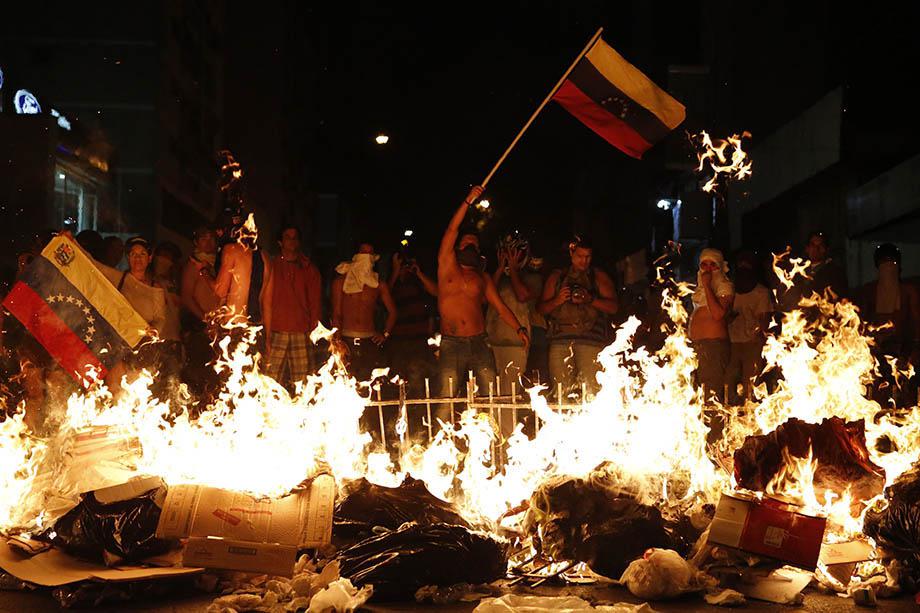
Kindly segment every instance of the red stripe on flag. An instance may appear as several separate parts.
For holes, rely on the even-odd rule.
[[[78,381],[82,381],[86,374],[88,365],[100,370],[100,377],[105,377],[106,369],[89,348],[31,287],[18,281],[2,303],[29,331],[59,364]]]
[[[650,143],[624,122],[610,113],[582,91],[572,81],[566,80],[554,96],[556,101],[588,127],[610,143],[628,155],[638,159],[651,147]]]

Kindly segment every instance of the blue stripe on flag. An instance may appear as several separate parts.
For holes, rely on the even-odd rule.
[[[73,286],[53,264],[39,255],[25,271],[21,280],[34,290],[80,339],[84,341],[92,352],[108,369],[120,359],[127,346],[123,339],[86,297]]]

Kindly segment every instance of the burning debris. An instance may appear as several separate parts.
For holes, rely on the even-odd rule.
[[[564,410],[552,409],[539,389],[530,390],[530,406],[541,426],[529,437],[519,428],[502,440],[493,418],[470,407],[453,424],[442,423],[427,445],[402,439],[398,455],[375,449],[360,422],[371,391],[343,373],[336,356],[290,392],[262,374],[253,351],[255,329],[227,323],[238,340],[222,339],[216,368],[225,384],[209,405],[174,405],[151,394],[154,377],[146,372],[111,391],[98,382],[70,397],[50,438],[36,438],[19,412],[0,423],[0,521],[6,535],[34,534],[63,551],[104,564],[138,564],[161,552],[181,555],[186,565],[296,575],[293,580],[272,579],[223,597],[216,608],[308,606],[320,593],[347,608],[371,597],[411,599],[421,587],[436,595],[454,585],[489,583],[511,571],[551,578],[590,569],[652,598],[706,588],[714,601],[738,602],[735,593],[717,592],[700,570],[747,597],[795,598],[787,592],[815,575],[838,591],[871,589],[874,596],[893,583],[893,559],[902,567],[901,584],[913,587],[918,573],[914,473],[908,471],[918,460],[919,409],[883,410],[865,394],[877,371],[870,343],[854,305],[811,295],[767,340],[763,355],[777,382],[759,387],[741,409],[708,405],[692,383],[696,361],[686,333],[687,316],[680,299],[687,289],[676,285],[663,291],[668,333],[657,352],[633,344],[640,321],[628,319],[601,355],[598,394]],[[287,505],[329,528],[311,540],[241,535],[242,530],[258,531],[258,519]],[[886,566],[823,553],[822,544],[841,546],[864,532],[875,539]],[[284,563],[267,570],[230,561],[240,542],[256,552],[265,542],[283,552]],[[807,557],[798,557],[782,535],[798,535],[786,521],[809,526]],[[337,483],[318,508],[302,492],[318,479]],[[213,523],[175,522],[181,497]],[[739,512],[764,519],[757,539],[737,529]],[[660,574],[672,582],[664,592],[648,592],[641,583]],[[712,443],[709,415],[722,420],[721,438]],[[164,517],[190,530],[162,531]],[[294,559],[311,549],[312,571]],[[737,583],[757,571],[756,590]],[[762,586],[769,581],[786,586],[780,596]],[[109,488],[126,484],[130,494],[114,496]],[[783,563],[799,564],[808,571],[781,568]],[[677,563],[677,556],[692,556],[688,567]],[[757,540],[771,544],[770,550],[750,545]]]
[[[743,180],[752,175],[752,162],[747,154],[742,148],[742,139],[751,138],[751,134],[746,131],[739,135],[735,134],[725,139],[718,139],[714,141],[705,130],[689,137],[696,150],[699,164],[695,171],[711,175],[701,189],[705,192],[711,192],[728,180]]]

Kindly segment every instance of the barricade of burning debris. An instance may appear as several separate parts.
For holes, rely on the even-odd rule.
[[[849,594],[863,603],[895,594],[900,586],[914,591],[920,574],[920,469],[904,474],[868,513],[864,532],[878,543],[877,551],[864,539],[823,542],[844,533],[827,518],[810,516],[794,503],[764,494],[786,468],[788,458],[811,450],[820,468],[814,472],[815,491],[841,487],[841,481],[868,498],[882,492],[884,473],[868,461],[860,426],[835,419],[816,424],[789,421],[768,436],[750,437],[734,456],[737,484],[748,489],[724,495],[717,505],[693,503],[667,508],[644,504],[617,479],[616,467],[602,466],[585,478],[560,478],[547,480],[521,509],[515,530],[494,534],[478,530],[449,504],[433,496],[421,482],[408,477],[398,488],[385,488],[360,479],[336,491],[331,476],[321,475],[286,497],[261,500],[233,492],[197,486],[166,487],[159,478],[138,479],[81,495],[80,503],[55,521],[53,528],[29,538],[10,539],[0,550],[0,565],[7,573],[7,586],[30,584],[52,586],[61,605],[76,606],[192,588],[224,592],[213,601],[210,611],[352,611],[369,599],[405,601],[414,598],[437,603],[499,595],[515,585],[555,581],[621,583],[638,599],[659,600],[699,592],[712,604],[740,604],[745,597],[785,603],[798,602],[808,584]]]

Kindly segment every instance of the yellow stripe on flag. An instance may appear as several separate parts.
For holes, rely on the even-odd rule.
[[[654,114],[670,129],[676,128],[685,118],[685,107],[659,87],[600,38],[586,56],[591,63],[604,77],[630,98]]]
[[[46,246],[41,255],[55,266],[61,273],[92,305],[125,341],[133,349],[143,337],[148,325],[127,300],[72,240],[64,236],[57,236]]]

